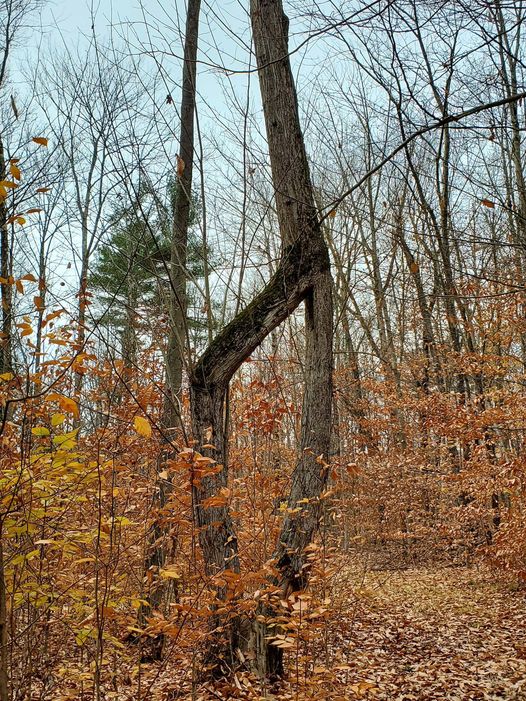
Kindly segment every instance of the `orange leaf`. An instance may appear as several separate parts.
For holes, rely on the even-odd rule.
[[[59,310],[54,312],[53,312],[45,317],[42,325],[44,326],[51,321],[60,316],[63,312],[63,310]]]
[[[60,406],[64,411],[72,413],[75,418],[79,419],[79,410],[78,405],[73,399],[66,397],[62,397],[59,401]]]
[[[10,174],[11,174],[14,179],[19,180],[21,179],[21,172],[17,165],[11,163],[9,169]]]
[[[47,147],[48,143],[48,139],[45,137],[33,137],[32,140],[35,143],[42,146]]]
[[[41,296],[35,296],[34,298],[34,302],[36,307],[38,311],[43,311],[45,307],[44,302]]]
[[[26,219],[23,216],[19,215],[14,215],[8,218],[6,223],[9,224],[16,223],[20,225],[24,225],[26,223]]]
[[[22,283],[21,280],[16,280],[15,285],[17,290],[20,294],[24,294],[24,288]]]
[[[481,202],[482,205],[489,208],[493,208],[495,207],[495,203],[490,200],[486,199],[482,199]]]
[[[185,163],[183,159],[179,156],[177,156],[177,176],[180,177],[182,176],[185,169]]]
[[[46,193],[50,191],[52,189],[49,187],[39,187],[41,188],[37,188],[36,192],[39,193]]]
[[[75,418],[79,419],[79,409],[77,403],[72,399],[54,392],[46,395],[45,401],[57,401],[62,410],[73,414]]]

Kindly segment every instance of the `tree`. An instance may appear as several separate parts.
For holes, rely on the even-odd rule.
[[[192,197],[192,181],[194,157],[194,129],[196,94],[196,63],[199,29],[200,0],[190,0],[187,8],[184,51],[180,121],[179,154],[177,160],[176,184],[174,192],[170,263],[169,274],[170,289],[169,300],[169,334],[166,361],[167,389],[163,423],[168,430],[181,424],[180,410],[184,363],[187,346],[187,278],[188,234],[191,221]]]
[[[12,372],[13,366],[13,353],[12,344],[13,322],[12,251],[13,247],[9,218],[10,214],[6,202],[7,196],[6,187],[1,187],[0,192],[0,298],[1,307],[0,344],[0,374]],[[5,116],[8,109],[13,113],[7,123],[16,118],[16,105],[13,106],[13,97],[7,98],[7,87],[8,65],[13,45],[31,12],[40,4],[38,0],[7,0],[0,9],[0,108]],[[4,568],[3,515],[0,519],[0,701],[9,701],[8,679],[8,639],[7,600]],[[5,181],[9,179],[10,174],[7,146],[5,142],[5,135],[3,127],[0,131],[0,181]]]
[[[138,308],[168,312],[168,300],[171,294],[169,278],[169,267],[174,214],[175,182],[170,179],[164,199],[148,181],[136,188],[137,198],[134,204],[117,206],[109,217],[109,237],[105,243],[100,244],[89,276],[89,285],[97,291],[98,303],[102,310],[100,322],[110,325],[121,334],[122,357],[129,368],[136,366],[140,327],[138,320]],[[191,230],[188,245],[188,258],[184,274],[194,281],[203,275],[201,244]],[[194,226],[199,214],[199,203],[192,202],[190,226]],[[186,326],[192,328],[199,326],[199,319],[185,319]]]
[[[260,343],[304,301],[306,309],[306,379],[302,418],[300,454],[294,471],[288,503],[291,510],[285,519],[275,556],[278,573],[276,585],[286,591],[296,591],[305,585],[305,548],[310,542],[318,523],[321,493],[328,473],[319,460],[320,455],[327,459],[330,444],[332,389],[332,287],[328,251],[320,228],[300,122],[294,82],[288,56],[288,22],[280,0],[251,2],[251,18],[282,245],[280,262],[272,279],[250,304],[229,323],[204,352],[191,374],[191,405],[193,433],[200,451],[221,466],[221,471],[203,475],[193,487],[195,512],[207,575],[211,578],[228,571],[239,574],[237,539],[227,505],[207,507],[204,503],[228,485],[228,430],[225,413],[229,382],[236,371]],[[264,627],[258,627],[255,640],[259,672],[275,675],[282,673],[282,657],[278,648],[269,649]],[[214,639],[208,654],[217,664],[216,673],[222,673],[221,660],[233,665],[236,658],[236,650],[241,644],[239,626],[230,625],[226,648],[222,640]],[[226,588],[219,586],[219,597],[226,597]],[[212,627],[217,627],[219,621],[216,615]]]

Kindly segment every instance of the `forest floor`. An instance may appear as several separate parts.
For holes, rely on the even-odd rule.
[[[500,581],[487,568],[467,567],[443,567],[435,569],[410,569],[398,571],[369,571],[364,574],[361,585],[354,588],[355,600],[344,606],[337,620],[340,642],[336,647],[349,667],[347,689],[342,698],[374,698],[389,701],[432,700],[469,701],[479,699],[526,700],[526,593]],[[347,574],[355,583],[358,579],[359,571],[352,568]]]
[[[526,701],[526,592],[498,578],[494,572],[483,566],[457,567],[432,566],[395,570],[373,570],[370,563],[360,560],[340,564],[332,581],[329,619],[319,623],[306,647],[287,651],[289,678],[278,687],[263,688],[251,675],[239,673],[227,682],[209,687],[197,684],[191,689],[191,662],[169,655],[159,664],[141,664],[139,689],[135,672],[133,681],[118,673],[112,690],[106,689],[102,698],[135,701],[209,701],[213,699],[241,699],[277,701],[353,701],[357,699],[383,701],[474,701],[479,700]],[[64,694],[55,694],[54,699],[82,699],[88,697]],[[306,665],[301,656],[306,650],[311,657]]]
[[[292,660],[290,680],[279,689],[256,690],[252,683],[242,677],[236,680],[236,689],[216,688],[213,695],[198,693],[196,698],[313,699],[338,701],[373,698],[377,701],[473,701],[477,700],[526,701],[526,593],[501,581],[486,567],[461,567],[415,568],[396,571],[372,571],[361,562],[340,570],[333,592],[352,592],[351,596],[336,600],[323,647],[316,659],[315,673],[304,678],[300,664],[296,669]]]

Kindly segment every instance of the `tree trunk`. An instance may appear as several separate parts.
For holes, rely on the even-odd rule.
[[[201,0],[189,0],[187,13],[182,84],[181,118],[176,190],[174,194],[172,243],[170,265],[170,297],[169,304],[170,326],[166,362],[167,386],[164,413],[164,428],[173,428],[181,424],[181,397],[187,329],[187,293],[186,289],[187,275],[186,271],[188,236],[192,198],[192,179],[194,156],[194,132],[196,89],[196,62],[198,45],[199,17]]]
[[[302,424],[302,452],[293,475],[290,504],[306,499],[301,519],[290,517],[285,520],[282,535],[283,543],[276,552],[281,581],[295,588],[305,585],[301,572],[305,547],[311,539],[318,522],[319,497],[325,483],[327,470],[315,460],[319,454],[329,455],[332,382],[332,286],[328,251],[320,229],[300,123],[295,88],[288,56],[288,19],[284,16],[281,0],[251,0],[251,16],[282,245],[280,262],[269,283],[242,312],[237,315],[212,342],[197,364],[191,376],[192,427],[198,450],[221,466],[220,470],[209,470],[194,480],[194,507],[207,575],[212,578],[227,571],[236,575],[239,571],[236,537],[227,505],[208,508],[203,503],[228,484],[226,401],[230,379],[242,363],[267,336],[306,299],[307,374]],[[221,660],[235,660],[240,631],[235,624],[222,624],[227,633],[222,640],[212,639],[212,651],[216,664],[216,673],[222,673]],[[226,588],[218,585],[218,598],[226,598]],[[261,641],[259,655],[267,655],[266,641]],[[278,663],[271,666],[281,672],[282,666]]]
[[[1,305],[2,309],[1,316],[0,357],[0,374],[12,371],[13,364],[12,353],[12,311],[13,285],[9,279],[12,273],[11,258],[11,251],[7,207],[5,200],[0,199],[0,276],[5,282],[0,283],[1,299]],[[0,135],[0,180],[7,179],[7,171],[3,141]]]
[[[183,68],[179,152],[175,189],[173,193],[173,225],[169,275],[170,279],[169,302],[170,326],[166,356],[166,392],[163,410],[163,428],[170,432],[169,439],[173,438],[171,430],[181,425],[181,399],[187,328],[187,301],[186,284],[187,246],[190,217],[193,162],[194,152],[194,127],[196,92],[196,63],[198,44],[199,20],[201,0],[189,0],[187,13]],[[160,516],[156,516],[148,537],[149,547],[145,562],[145,572],[153,571],[157,576],[166,559],[164,539],[165,530],[160,521]],[[144,624],[149,613],[161,606],[164,588],[156,577],[154,587],[145,595],[149,606],[141,606],[139,613],[139,623]],[[158,477],[153,499],[153,508],[159,511],[165,509],[172,485],[164,478]],[[147,647],[143,652],[143,660],[161,659],[164,635],[158,635],[148,641]],[[166,449],[158,460],[160,473],[164,468],[165,459],[173,453],[172,443],[168,439]]]
[[[318,526],[322,503],[321,497],[327,482],[329,470],[327,464],[331,441],[333,338],[332,282],[329,269],[321,274],[306,300],[306,339],[305,392],[303,401],[300,454],[293,473],[291,487],[287,501],[287,509],[274,557],[278,571],[277,584],[280,591],[280,598],[287,598],[291,593],[300,591],[306,587],[308,579],[308,564],[306,548],[311,542]],[[254,649],[257,672],[261,677],[278,678],[284,674],[283,650],[269,643],[269,639],[277,631],[268,629],[261,620],[254,623]],[[271,619],[278,614],[269,607],[261,612]]]
[[[8,701],[9,697],[8,660],[8,631],[7,608],[7,596],[4,565],[3,540],[1,530],[3,524],[0,524],[0,701]]]

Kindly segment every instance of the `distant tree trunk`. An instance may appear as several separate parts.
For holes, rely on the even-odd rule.
[[[76,352],[79,354],[84,352],[86,341],[86,312],[88,300],[87,294],[88,284],[88,277],[89,255],[87,249],[87,240],[84,246],[85,237],[83,232],[82,241],[82,256],[78,298],[78,327],[76,341]],[[75,375],[74,388],[76,400],[79,401],[83,385],[83,376],[80,372]],[[87,233],[87,222],[85,230]]]
[[[192,180],[194,157],[194,132],[196,89],[196,62],[198,45],[199,19],[201,0],[189,0],[187,10],[180,119],[179,157],[177,167],[177,185],[175,191],[174,214],[170,266],[170,278],[169,305],[170,327],[166,360],[167,386],[167,394],[164,411],[164,428],[173,428],[181,424],[181,397],[187,330],[187,258],[188,236],[192,198]]]
[[[330,449],[332,382],[332,286],[328,251],[320,227],[299,118],[296,93],[288,55],[288,20],[283,12],[281,0],[251,0],[251,12],[253,33],[282,244],[280,263],[269,283],[255,298],[215,339],[200,359],[191,376],[192,427],[200,451],[221,465],[222,469],[202,476],[193,492],[196,517],[207,576],[211,577],[229,570],[235,576],[239,571],[237,541],[228,506],[206,508],[202,502],[218,493],[228,482],[226,402],[230,379],[241,364],[267,336],[305,300],[306,304],[306,383],[303,410],[300,456],[293,475],[289,504],[302,503],[301,519],[297,515],[286,518],[275,556],[280,573],[279,582],[286,589],[299,589],[305,584],[304,548],[310,542],[318,523],[320,496],[328,474],[316,458],[322,454],[327,457]],[[213,639],[209,655],[217,664],[216,673],[222,673],[221,662],[234,663],[240,639],[238,626],[223,623],[227,636]],[[266,663],[268,652],[267,642],[260,635],[256,642],[259,667],[263,673],[274,670],[278,675],[282,669],[281,659]],[[218,597],[225,597],[226,591],[219,586]]]
[[[132,262],[136,253],[136,243],[131,236],[127,236],[125,244],[126,248],[126,253],[130,262],[124,285],[125,291],[125,316],[123,329],[121,335],[121,350],[124,367],[124,371],[123,375],[126,381],[130,380],[130,375],[137,366],[137,356],[139,346],[137,332],[137,309],[140,302],[137,278]]]
[[[422,383],[423,390],[428,392],[430,388],[430,372],[434,372],[434,380],[442,391],[444,385],[442,377],[442,371],[438,355],[432,316],[432,308],[427,298],[421,272],[408,243],[405,236],[402,205],[395,213],[394,232],[396,239],[401,248],[417,293],[417,300],[422,322],[422,338],[423,350],[426,361]]]
[[[7,207],[5,201],[0,199],[0,276],[5,282],[0,283],[1,301],[2,312],[1,316],[0,359],[0,373],[10,372],[13,366],[12,349],[12,312],[13,286],[8,280],[12,273],[11,254]],[[0,180],[7,179],[7,172],[3,140],[0,134]]]
[[[7,607],[7,596],[4,563],[3,540],[1,531],[3,524],[0,524],[0,701],[8,701],[9,697],[8,658],[8,630]]]
[[[201,0],[189,0],[187,12],[183,70],[179,151],[177,170],[177,182],[174,195],[172,240],[170,263],[169,316],[170,326],[166,356],[166,393],[163,411],[163,428],[169,432],[169,438],[173,437],[172,428],[181,427],[181,400],[187,329],[187,299],[186,284],[187,248],[191,203],[192,176],[194,155],[194,128],[196,93],[196,62],[198,45],[199,19]],[[157,575],[166,561],[164,538],[166,532],[157,514],[149,535],[149,551],[146,556],[145,571],[153,570]],[[149,606],[140,608],[139,619],[143,624],[149,612],[160,607],[164,590],[158,578],[154,588],[146,594]],[[160,512],[166,506],[171,486],[167,479],[158,477],[153,500],[153,508]],[[164,637],[158,634],[151,642],[144,655],[144,659],[157,659],[161,657]],[[174,451],[170,443],[159,459],[159,471],[164,470],[164,459]]]

